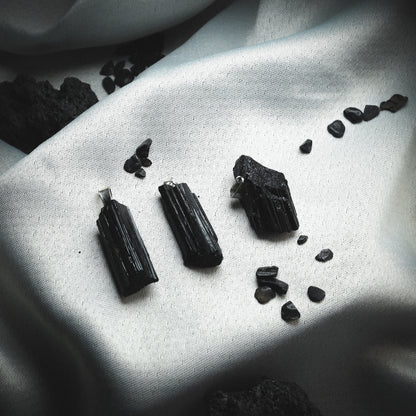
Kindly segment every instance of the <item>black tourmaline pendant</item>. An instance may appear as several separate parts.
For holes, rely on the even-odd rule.
[[[299,223],[288,185],[283,173],[267,168],[248,156],[242,155],[236,162],[233,171],[236,182],[231,191],[231,197],[238,198],[241,202],[249,219],[251,225],[258,234],[264,234],[290,232],[299,228]]]
[[[177,184],[169,180],[159,187],[159,191],[161,195],[163,207],[167,218],[173,232],[182,252],[183,259],[186,266],[195,267],[210,267],[219,265],[223,259],[222,251],[218,243],[217,237],[196,195],[192,193],[190,189],[186,183]]]
[[[119,293],[123,296],[127,296],[138,291],[147,285],[159,281],[154,269],[146,248],[131,215],[129,208],[121,204],[115,200],[111,199],[111,190],[108,188],[99,192],[101,198],[104,204],[99,216],[97,223],[101,241]]]

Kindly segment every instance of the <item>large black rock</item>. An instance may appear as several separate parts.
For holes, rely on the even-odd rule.
[[[186,183],[177,184],[172,182],[165,182],[159,189],[165,214],[177,241],[182,253],[184,264],[191,267],[211,267],[219,265],[223,259],[222,251],[218,243],[217,237],[196,195],[192,193],[189,187]]]
[[[319,416],[322,414],[309,399],[305,392],[295,383],[278,381],[271,379],[266,379],[257,385],[245,391],[231,392],[217,391],[209,397],[209,416]]]
[[[111,270],[117,288],[121,296],[128,296],[138,291],[147,285],[159,281],[148,253],[134,221],[128,208],[115,200],[111,199],[111,191],[108,189],[100,191],[104,204],[98,219],[97,224],[103,248]]]
[[[253,228],[259,235],[275,233],[290,232],[299,228],[299,223],[297,217],[296,210],[292,200],[288,184],[285,178],[284,174],[268,168],[260,164],[250,157],[242,155],[236,162],[233,171],[236,182],[231,191],[231,195],[239,199],[243,206],[249,219],[250,223]]]
[[[66,78],[58,91],[47,81],[37,81],[33,78],[19,75],[12,83],[7,81],[0,83],[0,139],[18,148],[24,152],[29,153],[40,144],[52,136],[83,112],[97,102],[98,100],[90,85],[82,82],[76,78]]]

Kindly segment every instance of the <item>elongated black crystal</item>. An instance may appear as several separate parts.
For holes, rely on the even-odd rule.
[[[290,191],[286,180],[284,174],[268,168],[260,164],[250,157],[242,155],[236,162],[233,171],[237,186],[234,186],[231,191],[232,196],[238,198],[242,204],[249,219],[251,225],[258,234],[264,234],[290,232],[299,228],[299,223],[297,217],[296,210],[292,200]]]
[[[104,205],[97,221],[97,225],[100,235],[101,242],[117,288],[121,296],[128,296],[138,291],[147,285],[159,281],[146,248],[140,235],[136,225],[131,215],[129,208],[115,200],[111,199],[111,191],[107,189],[100,192]]]
[[[185,183],[176,184],[172,182],[166,182],[158,188],[161,195],[163,207],[168,221],[178,243],[182,253],[184,264],[191,267],[210,267],[219,265],[223,259],[222,251],[218,243],[217,237],[196,195],[192,193],[188,185]]]

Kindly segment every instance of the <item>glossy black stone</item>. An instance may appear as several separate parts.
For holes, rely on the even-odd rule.
[[[152,141],[149,137],[149,139],[146,139],[141,145],[137,147],[136,152],[137,157],[138,157],[143,160],[144,159],[148,158],[151,145],[152,145]]]
[[[365,121],[369,121],[373,119],[379,115],[380,111],[379,107],[374,105],[366,105],[364,109],[363,116],[363,120]]]
[[[256,277],[262,279],[275,278],[277,275],[279,270],[277,266],[265,266],[263,267],[259,267],[256,272]]]
[[[281,295],[285,295],[289,289],[289,285],[285,282],[282,281],[278,279],[266,279],[258,278],[257,281],[258,285],[261,287],[267,286],[274,290],[277,294]]]
[[[115,89],[115,84],[113,80],[109,77],[108,76],[104,78],[102,82],[102,85],[105,91],[109,94],[113,93]]]
[[[311,153],[312,147],[312,140],[308,139],[299,147],[299,148],[302,153],[307,154]]]
[[[304,235],[300,235],[298,238],[297,243],[298,245],[302,245],[306,243],[308,239],[308,236]]]
[[[380,110],[387,110],[393,113],[397,112],[399,110],[405,106],[408,100],[408,97],[398,94],[394,94],[389,100],[381,103],[380,106]]]
[[[115,79],[115,84],[120,87],[122,87],[128,84],[134,80],[134,77],[131,72],[127,69],[123,69],[118,73],[116,74]]]
[[[152,165],[152,161],[150,159],[146,158],[142,158],[141,161],[143,167],[150,167]]]
[[[345,132],[345,126],[342,121],[338,120],[335,120],[335,121],[328,125],[327,129],[330,134],[337,138],[342,138]]]
[[[282,382],[271,379],[263,379],[260,383],[243,391],[235,391],[229,392],[217,391],[208,397],[208,416],[321,416],[321,413],[309,399],[305,392],[296,384],[291,382]]]
[[[146,177],[146,171],[142,168],[140,168],[135,174],[135,176],[142,179]]]
[[[133,156],[126,160],[125,164],[124,165],[124,170],[129,173],[134,173],[140,169],[141,168],[141,164],[139,159],[138,159],[136,155],[133,155]]]
[[[314,286],[310,286],[308,289],[307,293],[310,300],[314,302],[318,302],[322,301],[325,297],[326,294],[325,291],[319,288]]]
[[[319,254],[316,255],[315,259],[320,262],[325,262],[331,260],[333,257],[333,252],[329,249],[322,249]]]
[[[294,304],[290,301],[288,301],[282,306],[281,311],[281,316],[283,320],[288,321],[292,321],[296,320],[300,318],[300,313]]]
[[[189,187],[186,183],[176,184],[171,181],[160,186],[159,189],[165,214],[182,253],[184,264],[190,267],[211,267],[219,265],[223,259],[223,255],[213,228],[208,219],[196,195],[192,193]]]
[[[111,60],[108,62],[101,68],[100,73],[100,74],[105,76],[109,76],[114,74],[114,62]]]
[[[347,108],[346,108],[343,113],[345,118],[349,120],[351,123],[356,124],[362,122],[363,118],[363,114],[362,111],[357,108],[351,107]]]
[[[257,301],[261,304],[265,304],[267,303],[272,299],[276,297],[276,292],[271,288],[267,286],[261,286],[256,289],[255,295],[254,295]]]
[[[284,174],[268,168],[260,164],[250,157],[242,155],[236,162],[233,171],[238,186],[238,190],[232,188],[232,196],[238,198],[245,210],[251,225],[258,235],[290,232],[299,228],[299,223],[297,217],[296,210],[292,200],[290,191],[286,180]]]
[[[97,221],[97,225],[100,235],[101,242],[117,288],[121,296],[128,296],[138,291],[147,285],[159,281],[148,253],[134,221],[128,208],[115,200],[110,199],[106,199],[103,207]]]

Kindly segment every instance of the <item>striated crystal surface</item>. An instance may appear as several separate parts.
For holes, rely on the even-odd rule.
[[[314,286],[310,286],[308,289],[307,293],[310,300],[314,302],[318,302],[322,301],[325,297],[326,294],[325,291],[320,288]]]
[[[313,144],[312,140],[308,139],[303,143],[303,144],[299,146],[299,148],[302,153],[307,154],[311,153],[312,148],[312,144]]]
[[[275,278],[277,275],[279,270],[277,266],[262,266],[264,267],[259,267],[256,272],[256,276],[258,279],[262,279]]]
[[[290,232],[299,228],[299,223],[297,217],[296,210],[292,200],[290,191],[286,180],[284,174],[268,168],[260,164],[250,157],[242,155],[236,162],[233,171],[235,177],[239,184],[238,191],[233,190],[235,197],[239,199],[245,210],[251,225],[258,235],[275,233]]]
[[[109,190],[103,190],[101,193],[104,204],[97,221],[97,225],[100,235],[101,242],[117,288],[121,296],[128,296],[138,291],[147,285],[159,281],[146,248],[141,237],[128,207],[111,198]]]
[[[223,255],[213,228],[208,219],[198,199],[186,183],[176,184],[172,182],[167,182],[159,187],[165,214],[177,241],[182,253],[184,264],[191,267],[210,267],[219,265],[223,259]]]
[[[266,286],[272,289],[279,295],[284,295],[287,293],[289,286],[287,283],[275,278],[273,279],[263,279],[259,278],[258,277],[257,282],[260,287],[262,287]]]

